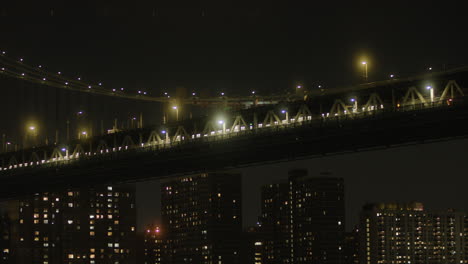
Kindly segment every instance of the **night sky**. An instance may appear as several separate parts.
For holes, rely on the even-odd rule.
[[[244,95],[255,89],[260,94],[279,93],[290,90],[299,82],[311,90],[321,85],[327,88],[359,83],[362,69],[358,63],[363,59],[369,62],[369,81],[387,79],[389,75],[406,76],[426,71],[429,67],[440,70],[468,64],[468,40],[465,10],[459,4],[406,1],[400,3],[393,1],[348,1],[344,3],[333,1],[326,3],[286,1],[201,1],[187,5],[181,2],[172,1],[147,4],[114,6],[78,3],[74,7],[29,5],[26,1],[22,7],[0,6],[0,48],[14,58],[23,58],[32,65],[42,64],[52,71],[62,71],[65,75],[103,83],[112,88],[124,87],[130,91],[143,89],[154,95],[161,95],[166,91],[174,93],[177,86],[206,95],[214,95],[222,91],[234,95]],[[287,168],[306,167],[313,173],[328,170],[345,179],[347,187],[348,218],[353,221],[363,202],[419,200],[437,208],[453,207],[467,210],[466,199],[467,141],[454,141],[444,143],[333,157],[244,169],[245,204],[245,225],[255,223],[260,203],[257,195],[260,185],[287,176]],[[40,102],[47,94],[29,95],[1,84],[3,99],[0,108],[0,133],[16,134],[26,119],[38,109],[46,113],[42,120],[44,126],[54,126],[72,112],[85,107],[90,114],[89,118],[110,120],[115,112],[124,111],[123,115],[130,116],[142,111],[159,116],[147,118],[148,123],[159,122],[161,106],[75,97],[61,95],[60,109],[68,112],[59,117],[51,112],[56,102]],[[153,205],[157,202],[156,184],[139,186],[141,200],[146,200],[138,206],[142,223],[148,223],[157,212]],[[17,116],[6,111],[14,105],[18,106]],[[50,104],[52,109],[41,109]]]

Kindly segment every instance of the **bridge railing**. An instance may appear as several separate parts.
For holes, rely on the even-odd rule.
[[[330,113],[324,113],[312,115],[309,110],[309,115],[303,115],[297,118],[279,119],[277,116],[268,123],[246,124],[240,125],[232,131],[228,129],[213,130],[208,133],[186,134],[175,135],[172,139],[169,137],[165,139],[158,138],[152,142],[144,142],[111,147],[105,147],[101,146],[96,149],[90,149],[86,152],[82,150],[72,154],[67,151],[64,156],[56,147],[48,159],[40,159],[37,154],[34,161],[26,161],[19,162],[14,154],[7,163],[4,159],[0,171],[23,170],[42,167],[45,168],[67,166],[77,164],[84,164],[91,161],[113,159],[117,159],[127,155],[133,155],[136,153],[144,153],[148,152],[161,153],[172,151],[176,151],[179,146],[191,145],[196,146],[204,144],[216,143],[225,141],[228,142],[233,139],[242,139],[243,137],[258,136],[270,136],[282,131],[291,130],[307,126],[317,127],[330,126],[340,126],[340,122],[346,122],[358,120],[364,121],[370,118],[390,118],[404,112],[417,113],[423,111],[433,111],[436,109],[451,108],[456,107],[465,103],[465,97],[434,101],[429,103],[425,102],[417,104],[405,105],[398,105],[395,107],[385,107],[385,105],[375,105],[368,109],[356,109],[352,111],[335,112],[331,117]],[[129,142],[134,141],[130,139]]]

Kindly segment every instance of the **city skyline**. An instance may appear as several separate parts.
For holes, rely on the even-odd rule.
[[[99,264],[274,264],[442,264],[468,263],[468,162],[468,42],[466,14],[463,3],[447,1],[434,3],[361,1],[335,2],[234,1],[168,2],[144,0],[138,3],[27,3],[0,6],[0,264],[72,264],[76,263]]]

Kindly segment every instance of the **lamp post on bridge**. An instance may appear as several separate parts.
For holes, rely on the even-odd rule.
[[[219,120],[218,123],[223,126],[222,127],[223,131],[222,129],[223,136],[226,132],[226,125],[224,121],[225,120]]]
[[[165,135],[165,142],[166,144],[169,143],[169,136],[167,131],[166,130],[162,130],[161,133]]]
[[[427,86],[426,89],[430,91],[430,99],[431,103],[434,103],[434,88],[431,86]]]
[[[179,110],[177,106],[173,106],[172,109],[174,109],[176,112],[176,121],[179,121]]]
[[[358,103],[356,98],[351,98],[350,100],[353,104],[353,112],[356,113],[358,108]]]
[[[368,63],[366,61],[362,61],[364,62],[361,62],[364,67],[364,77],[366,82],[368,82]]]
[[[287,110],[281,110],[281,113],[284,114],[285,114],[285,119],[286,117],[285,121],[286,119],[286,124],[290,123],[289,122],[289,114]]]

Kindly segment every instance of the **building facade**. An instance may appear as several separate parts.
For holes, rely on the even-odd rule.
[[[396,203],[372,204],[364,206],[360,221],[360,255],[361,263],[367,264],[390,263],[467,263],[466,250],[467,245],[466,234],[466,214],[452,210],[442,211],[426,211],[421,203],[400,204]]]
[[[142,248],[143,250],[138,253],[143,255],[138,258],[142,260],[138,263],[149,264],[163,264],[168,263],[167,252],[167,242],[166,235],[162,229],[158,226],[149,226],[143,234]]]
[[[197,175],[189,176],[161,183],[162,203],[162,227],[167,230],[168,255],[171,263],[195,263],[220,264],[239,263],[239,255],[242,227],[241,174],[225,173],[203,173]]]
[[[306,170],[294,170],[289,173],[288,182],[267,185],[262,188],[262,211],[261,222],[265,240],[265,251],[267,263],[342,263],[343,254],[344,224],[345,215],[344,206],[344,186],[343,179],[324,174],[317,176],[310,176]]]
[[[17,230],[12,238],[16,244],[14,248],[15,254],[13,263],[25,264],[34,263],[48,264],[71,263],[88,263],[93,264],[106,263],[134,263],[136,222],[135,193],[135,186],[129,185],[116,187],[110,186],[72,190],[60,192],[35,194],[32,198],[20,200],[17,207],[17,220],[14,224]]]

